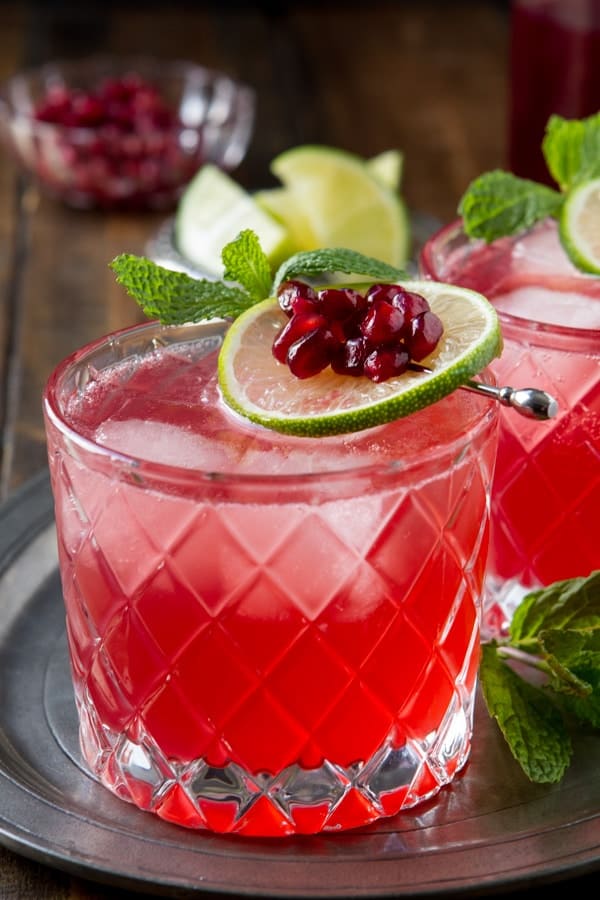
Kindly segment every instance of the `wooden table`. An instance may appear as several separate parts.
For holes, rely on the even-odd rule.
[[[368,156],[396,146],[405,152],[404,194],[411,207],[448,222],[455,214],[457,202],[468,182],[479,172],[505,164],[508,22],[507,3],[486,0],[427,0],[357,3],[180,3],[3,3],[0,9],[0,78],[6,77],[19,68],[51,59],[101,51],[183,57],[223,70],[254,85],[258,92],[256,132],[247,157],[235,175],[248,189],[270,185],[268,162],[279,152],[295,144],[315,142],[341,147]],[[115,283],[107,263],[120,252],[140,253],[165,217],[154,214],[115,214],[74,211],[36,193],[3,151],[0,160],[0,496],[2,500],[47,465],[40,399],[43,384],[56,363],[75,348],[104,333],[141,320],[137,307]],[[93,884],[0,849],[0,898],[47,900],[140,896]],[[584,889],[592,880],[580,879],[573,885]]]

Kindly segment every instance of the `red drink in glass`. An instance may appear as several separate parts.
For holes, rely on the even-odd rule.
[[[215,324],[168,329],[150,323],[98,342],[61,364],[49,381],[44,401],[70,650],[83,753],[92,771],[116,794],[172,822],[194,828],[253,835],[279,835],[354,827],[397,812],[434,795],[463,767],[469,754],[479,654],[480,599],[488,544],[488,493],[496,451],[496,405],[463,390],[392,425],[340,437],[314,439],[285,437],[241,420],[221,405],[216,386],[215,358],[224,327]]]
[[[568,118],[584,118],[600,110],[600,0],[513,0],[511,8],[509,169],[517,175],[553,185],[541,151],[542,140],[548,120],[553,113]]]
[[[423,273],[437,280],[445,280],[478,290],[490,299],[498,311],[504,340],[503,354],[490,366],[499,384],[515,387],[540,387],[558,399],[558,417],[547,422],[528,421],[511,410],[502,410],[497,462],[492,495],[492,521],[488,584],[491,604],[503,621],[529,588],[587,574],[600,567],[600,543],[597,537],[597,513],[600,501],[600,279],[575,270],[561,247],[555,222],[547,219],[522,236],[502,238],[489,245],[467,239],[458,221],[441,230],[426,244],[420,261]]]

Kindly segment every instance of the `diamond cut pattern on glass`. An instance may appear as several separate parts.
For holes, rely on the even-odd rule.
[[[106,785],[137,804],[177,822],[177,810],[189,826],[254,833],[274,818],[281,833],[333,827],[360,815],[364,822],[415,803],[438,790],[466,760],[470,738],[470,683],[465,688],[460,657],[474,652],[478,602],[476,578],[483,539],[478,533],[471,554],[461,549],[474,538],[463,530],[467,497],[484,497],[488,474],[486,462],[475,457],[475,480],[465,474],[473,462],[467,454],[445,495],[449,507],[441,515],[431,488],[379,496],[373,505],[382,515],[362,549],[336,532],[333,506],[291,512],[285,522],[278,506],[252,550],[253,518],[238,516],[230,505],[192,512],[188,503],[178,528],[171,529],[165,519],[177,510],[171,497],[159,526],[155,526],[131,485],[118,485],[85,526],[91,531],[69,561],[65,581],[67,607],[79,610],[71,644],[79,685],[84,753]],[[153,563],[125,576],[122,570],[128,546],[148,554]],[[110,514],[114,522],[135,522],[137,544],[117,543],[118,527],[108,536]],[[225,797],[203,797],[203,788],[217,783],[236,786]],[[303,558],[296,552],[310,527],[310,550]],[[207,548],[217,548],[218,565],[204,564]],[[296,586],[290,586],[289,569],[299,564]],[[342,510],[342,522],[349,523],[350,501]],[[315,793],[310,795],[311,773],[315,778]],[[442,580],[452,589],[439,591]],[[91,617],[84,614],[89,597]]]
[[[219,768],[200,760],[184,765],[171,763],[146,734],[143,743],[132,742],[123,736],[112,736],[102,747],[94,742],[106,730],[87,709],[82,719],[81,736],[88,762],[94,772],[106,786],[121,798],[170,821],[177,821],[192,828],[206,828],[227,833],[268,834],[310,833],[338,829],[340,817],[347,821],[359,809],[357,825],[373,821],[383,815],[393,815],[435,795],[464,766],[469,754],[472,730],[472,706],[453,703],[442,720],[435,742],[431,744],[408,741],[401,747],[395,747],[387,740],[365,764],[344,768],[327,761],[317,768],[309,770],[292,765],[274,776],[264,774],[252,775],[233,763]]]
[[[525,585],[547,584],[579,574],[587,574],[598,566],[598,543],[589,523],[595,521],[600,498],[600,453],[588,436],[594,434],[598,400],[590,396],[574,407],[569,419],[563,418],[550,430],[526,423],[522,427],[504,412],[492,502],[492,536],[491,570],[503,579],[515,578]],[[535,443],[528,440],[530,430],[539,432]]]

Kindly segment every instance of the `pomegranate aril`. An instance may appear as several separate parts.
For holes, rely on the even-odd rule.
[[[396,295],[403,290],[399,285],[395,284],[381,283],[377,283],[370,287],[366,294],[366,300],[369,305],[379,300],[384,300],[391,302]]]
[[[341,321],[348,319],[354,316],[358,313],[366,309],[367,305],[366,298],[358,291],[351,289],[344,289],[329,288],[319,291],[316,302],[320,312],[329,319]]]
[[[98,88],[98,93],[105,101],[119,101],[125,99],[129,92],[127,85],[128,79],[126,75],[122,78],[106,78],[99,83]]]
[[[406,371],[410,361],[410,357],[408,351],[400,345],[393,347],[384,347],[373,350],[365,359],[363,368],[364,374],[374,382],[382,382],[392,377],[397,376]]]
[[[288,362],[288,352],[292,344],[310,332],[321,329],[322,330],[327,327],[327,319],[314,311],[313,313],[299,313],[292,316],[279,332],[274,341],[272,348],[273,354],[278,361],[284,363]]]
[[[281,309],[290,317],[295,314],[299,313],[316,311],[315,303],[317,299],[317,292],[309,285],[298,280],[291,279],[281,284],[277,293],[278,302]]]
[[[288,314],[290,316],[301,314],[313,314],[318,313],[315,303],[308,297],[303,295],[299,295],[292,300]]]
[[[403,313],[407,322],[410,322],[414,317],[430,310],[429,304],[426,298],[419,294],[401,289],[397,293],[391,301],[394,307]]]
[[[403,314],[388,302],[384,300],[376,300],[365,313],[360,323],[360,331],[372,347],[382,344],[390,344],[398,340],[403,330],[405,321]]]
[[[346,330],[344,322],[332,320],[327,320],[327,328],[331,331],[332,335],[339,344],[344,344],[348,340],[349,336]]]
[[[364,363],[367,352],[366,349],[366,342],[363,337],[349,339],[333,352],[331,363],[331,368],[338,374],[359,376],[364,374]]]
[[[78,124],[85,126],[95,125],[102,121],[104,113],[103,107],[100,101],[92,95],[86,94],[80,94],[74,96],[71,108],[74,119]]]
[[[144,126],[143,130],[149,130],[153,127],[157,130],[165,132],[173,130],[177,127],[177,118],[173,112],[168,108],[162,107],[154,110],[150,116],[145,116],[139,119],[138,129]]]
[[[421,360],[430,354],[436,347],[443,333],[443,324],[439,317],[431,311],[427,311],[413,318],[410,324],[411,333],[406,339],[406,341],[411,358],[417,361]]]
[[[301,379],[311,377],[319,373],[329,365],[335,348],[339,346],[328,329],[324,328],[318,328],[302,336],[291,345],[287,354],[287,363],[293,375]]]

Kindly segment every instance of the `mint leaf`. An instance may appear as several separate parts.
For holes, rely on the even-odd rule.
[[[381,261],[352,250],[339,248],[297,252],[281,265],[276,273],[271,293],[275,294],[280,284],[287,280],[300,276],[308,277],[337,272],[348,274],[363,275],[374,280],[393,281],[407,277],[406,272]]]
[[[596,728],[600,727],[600,628],[583,630],[550,630],[542,633],[543,652],[550,670],[549,687],[560,695],[559,701],[567,711],[585,723],[589,723]]]
[[[579,249],[578,243],[567,230],[570,226],[562,220],[572,207],[567,206],[563,215],[562,210],[575,188],[600,178],[600,112],[585,119],[567,120],[557,115],[551,116],[547,123],[542,149],[549,171],[559,187],[559,191],[501,170],[495,170],[484,174],[472,181],[459,202],[458,211],[463,220],[463,228],[468,237],[482,239],[489,243],[502,237],[525,232],[539,221],[551,217],[561,220],[560,239],[569,258],[578,269],[594,274],[598,268]]]
[[[542,145],[542,150],[550,173],[563,191],[567,191],[581,182],[600,176],[600,112],[585,119],[579,120],[568,120],[556,115],[551,116],[546,127],[546,132]]]
[[[548,217],[557,215],[564,201],[563,195],[548,187],[501,170],[495,170],[477,177],[470,185],[460,200],[458,211],[462,217],[464,230],[468,236],[491,242],[500,237],[518,233],[529,228],[538,221]]]
[[[268,261],[254,232],[247,229],[225,247],[222,253],[225,281],[197,280],[184,273],[168,270],[146,258],[123,253],[110,263],[118,281],[136,301],[148,317],[157,319],[164,324],[179,324],[202,321],[211,318],[235,318],[255,303],[275,295],[279,285],[288,278],[335,272],[358,274],[377,280],[396,280],[406,277],[405,272],[378,260],[347,249],[328,249],[297,253],[281,265],[272,284]]]
[[[600,669],[600,627],[582,630],[568,629],[553,629],[542,632],[541,637],[543,652],[548,659],[555,659],[563,667],[568,668],[574,672],[592,669]]]
[[[540,633],[540,640],[543,658],[549,670],[549,683],[552,689],[560,693],[566,693],[585,697],[591,693],[592,687],[580,674],[583,670],[600,663],[600,652],[594,653],[593,645],[595,638],[600,639],[600,632],[595,632],[568,630],[551,630]]]
[[[480,667],[480,677],[484,699],[489,713],[496,720],[513,755],[529,779],[538,783],[558,783],[569,766],[572,754],[571,740],[561,715],[552,701],[541,688],[536,687],[516,674],[499,655],[497,643],[493,642],[483,646]]]
[[[248,229],[241,231],[236,239],[225,246],[222,251],[222,259],[224,266],[224,279],[236,282],[243,286],[252,299],[256,302],[266,299],[270,294],[272,278],[269,261],[260,245],[258,237],[252,230]]]
[[[568,722],[574,719],[600,729],[600,569],[587,576],[561,581],[529,593],[514,612],[507,641],[494,641],[483,647],[480,677],[488,712],[496,718],[514,755],[533,781],[550,780],[568,764],[570,745],[566,740]],[[537,680],[535,686],[519,673],[536,671]],[[510,658],[519,662],[519,668],[509,665]],[[532,736],[532,729],[537,729],[537,739]],[[538,687],[541,672],[544,679]]]
[[[168,270],[145,258],[129,254],[120,254],[109,265],[115,271],[117,280],[136,301],[147,317],[157,319],[164,324],[180,324],[214,318],[234,318],[254,303],[244,289],[209,280],[197,280],[184,273]]]
[[[552,629],[566,629],[583,630],[600,628],[600,569],[587,576],[565,580],[532,592],[525,597],[515,611],[509,629],[510,644],[532,652],[539,652],[541,648],[539,637],[541,631]]]
[[[600,670],[596,668],[587,669],[583,668],[578,670],[581,679],[592,689],[584,695],[576,694],[561,694],[560,700],[564,708],[581,722],[589,725],[595,729],[600,729]]]

